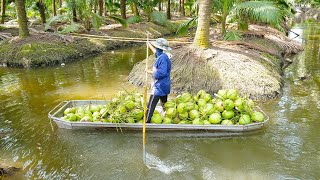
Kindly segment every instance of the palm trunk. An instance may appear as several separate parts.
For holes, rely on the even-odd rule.
[[[247,20],[243,17],[240,17],[238,21],[238,30],[243,31],[248,31],[248,28],[249,24]]]
[[[168,0],[167,5],[167,19],[171,19],[171,13],[170,10],[171,12],[170,8],[170,4],[171,4],[170,0]]]
[[[53,12],[53,16],[56,16],[57,15],[56,10],[56,0],[53,0],[52,3]]]
[[[126,0],[121,0],[121,13],[122,19],[126,19]]]
[[[209,46],[209,33],[210,23],[211,7],[212,1],[210,0],[200,0],[199,9],[198,23],[196,33],[193,44],[197,47],[204,48],[208,48]]]
[[[58,0],[59,6],[59,10],[60,8],[59,13],[61,16],[62,14],[62,9],[61,11],[62,5],[62,0]]]
[[[46,23],[45,10],[45,6],[42,0],[39,0],[38,5],[40,15],[42,23],[45,24]]]
[[[74,7],[72,7],[73,21],[76,22],[77,22],[77,17],[76,8]]]
[[[180,1],[182,2],[181,9],[182,7],[181,12],[182,17],[186,16],[185,15],[185,11],[184,4],[185,0]]]
[[[158,7],[159,12],[163,11],[162,10],[161,5],[162,1],[161,3],[162,0],[159,0]]]
[[[23,38],[28,36],[30,35],[29,32],[27,23],[27,19],[25,7],[25,0],[15,0],[16,5],[16,9],[18,18],[19,30],[19,37]]]
[[[0,24],[4,24],[5,20],[5,16],[6,6],[6,0],[2,0],[1,7],[1,20]]]
[[[103,11],[104,7],[103,9],[104,1],[103,0],[99,0],[99,15],[102,16],[103,15]]]
[[[134,3],[133,6],[134,6],[134,10],[135,16],[139,16],[139,11],[136,3]]]

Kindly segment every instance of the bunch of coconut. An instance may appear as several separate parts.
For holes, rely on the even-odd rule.
[[[134,92],[119,91],[115,97],[111,99],[111,101],[105,105],[88,105],[81,107],[75,107],[67,108],[64,112],[65,116],[62,118],[69,121],[92,122],[103,122],[120,123],[124,122],[125,123],[132,123],[143,122],[143,115],[144,117],[142,102],[142,94]]]
[[[158,115],[154,115],[151,120],[153,123],[174,124],[185,124],[208,125],[213,124],[230,125],[237,124],[244,125],[249,124],[255,122],[263,122],[265,118],[262,113],[254,110],[254,103],[251,99],[239,97],[237,90],[231,89],[229,90],[219,90],[214,98],[203,90],[199,91],[196,95],[192,96],[190,93],[186,92],[178,96],[177,98],[167,102],[165,105],[166,112],[163,121],[159,121]]]

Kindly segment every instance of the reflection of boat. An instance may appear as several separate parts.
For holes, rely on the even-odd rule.
[[[89,105],[90,104],[103,105],[109,102],[105,100],[71,100],[69,101],[63,101],[52,110],[48,113],[48,117],[53,120],[57,124],[59,128],[69,129],[90,128],[120,128],[126,130],[140,130],[143,128],[143,124],[133,123],[116,123],[94,122],[73,122],[67,121],[62,119],[64,110],[69,107]],[[218,125],[220,124],[215,125],[211,124],[212,125],[204,125],[182,124],[147,124],[147,129],[150,131],[158,130],[165,131],[202,131],[206,132],[210,131],[231,132],[240,132],[257,130],[262,128],[267,121],[268,121],[269,117],[265,113],[266,119],[264,122],[247,124],[248,125]],[[257,107],[262,113],[261,109]]]

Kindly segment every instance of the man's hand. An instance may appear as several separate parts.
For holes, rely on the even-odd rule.
[[[145,72],[149,74],[153,74],[153,71],[151,71],[147,69],[145,69]]]

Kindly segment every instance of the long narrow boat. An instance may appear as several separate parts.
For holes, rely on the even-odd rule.
[[[67,121],[62,119],[65,109],[69,107],[76,107],[88,105],[104,105],[109,102],[105,100],[71,100],[69,101],[64,101],[59,104],[53,109],[48,113],[48,117],[56,123],[59,128],[69,129],[92,128],[117,128],[133,130],[141,130],[144,124],[132,123],[119,123],[97,122],[79,122]],[[147,129],[150,131],[160,130],[173,131],[202,131],[200,130],[206,131],[239,132],[254,131],[262,128],[269,119],[269,118],[259,107],[258,109],[264,114],[266,118],[264,122],[254,123],[249,124],[245,125],[222,125],[218,124],[204,125],[182,124],[147,124]]]

